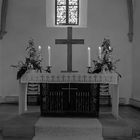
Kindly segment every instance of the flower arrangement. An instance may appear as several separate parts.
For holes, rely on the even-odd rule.
[[[28,70],[36,70],[41,72],[42,70],[42,68],[41,63],[42,59],[39,53],[36,49],[35,47],[34,40],[32,39],[28,41],[28,45],[26,49],[27,53],[27,57],[25,58],[25,62],[21,61],[18,62],[18,65],[11,65],[11,66],[16,68],[18,69],[17,74],[17,79],[20,79],[24,73]]]
[[[121,75],[116,71],[117,67],[116,69],[116,63],[120,61],[120,59],[117,59],[117,60],[113,62],[112,59],[112,55],[113,49],[110,44],[110,40],[105,38],[104,38],[103,42],[100,48],[98,49],[100,50],[99,53],[100,53],[98,59],[99,60],[93,60],[94,64],[94,69],[92,73],[99,73],[105,71],[105,72],[109,71],[110,72],[114,71],[115,72],[121,77]]]

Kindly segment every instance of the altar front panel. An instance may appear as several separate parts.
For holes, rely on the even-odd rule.
[[[93,84],[75,83],[46,83],[48,84],[43,83],[42,85],[41,83],[41,115],[44,116],[87,116],[98,117],[99,113],[99,84]]]

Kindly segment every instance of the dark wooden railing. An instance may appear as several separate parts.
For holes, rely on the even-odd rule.
[[[99,84],[88,84],[80,83],[82,84],[75,83],[68,83],[54,84],[48,83],[50,84],[41,84],[41,115],[44,116],[85,116],[89,116],[98,117],[99,111]]]

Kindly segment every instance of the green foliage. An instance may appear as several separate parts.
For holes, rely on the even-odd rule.
[[[33,39],[31,39],[30,41],[29,39],[28,46],[26,49],[27,53],[27,57],[25,58],[25,62],[21,61],[18,62],[18,65],[12,65],[12,67],[14,67],[18,69],[17,74],[17,79],[19,79],[24,75],[27,70],[36,70],[41,72],[42,70],[41,64],[42,58],[41,60],[40,55],[37,51],[35,47]]]
[[[101,51],[102,49],[101,54],[101,58],[98,58],[98,60],[93,60],[94,64],[94,69],[92,73],[99,73],[103,71],[107,71],[112,72],[112,71],[116,72],[121,78],[121,75],[116,71],[117,67],[116,69],[116,63],[121,60],[119,60],[119,59],[113,62],[112,59],[112,54],[113,50],[110,45],[110,40],[108,39],[104,39],[104,40],[101,46]]]

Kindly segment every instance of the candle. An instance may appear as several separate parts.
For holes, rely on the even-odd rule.
[[[41,51],[41,46],[38,46],[38,49],[40,53]]]
[[[42,50],[41,46],[38,46],[39,56],[39,60],[43,59],[42,58],[41,53],[41,48]]]
[[[101,58],[102,54],[101,56],[102,50],[102,49],[99,45],[99,56],[100,60]]]
[[[91,61],[90,56],[91,58],[90,51],[90,47],[88,47],[88,67],[91,67]]]
[[[111,51],[111,46],[109,46],[109,50]]]
[[[51,57],[51,48],[52,47],[48,46],[48,66],[51,66],[51,59],[50,61]]]

